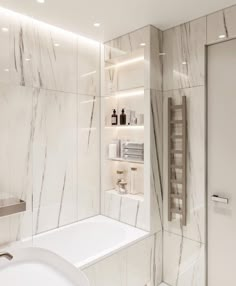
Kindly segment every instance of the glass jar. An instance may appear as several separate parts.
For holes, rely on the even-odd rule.
[[[122,170],[117,170],[116,174],[117,172],[117,178],[116,182],[115,189],[119,194],[120,190],[120,182],[124,181],[124,171]]]
[[[130,194],[133,194],[134,195],[138,193],[137,188],[137,168],[135,167],[131,167],[130,176]]]
[[[127,187],[127,181],[126,183],[123,179],[119,184],[119,194],[123,195],[126,194],[127,194],[127,190],[126,185]]]

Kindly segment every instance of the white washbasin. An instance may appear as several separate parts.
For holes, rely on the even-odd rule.
[[[12,256],[13,254],[13,259],[9,261],[4,257],[0,257],[0,285],[15,286],[55,286],[89,286],[88,280],[84,274],[77,268],[59,256],[45,249],[37,248],[31,247],[33,248],[24,248],[11,251]]]

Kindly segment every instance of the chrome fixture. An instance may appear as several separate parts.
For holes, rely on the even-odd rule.
[[[26,211],[26,202],[20,199],[15,198],[1,199],[0,197],[0,217],[1,217],[18,213]]]
[[[229,199],[227,198],[220,197],[217,195],[212,195],[211,200],[212,198],[212,201],[220,203],[227,204],[229,203]]]
[[[3,257],[4,257],[8,260],[12,260],[13,258],[13,256],[9,253],[0,253],[0,258]]]

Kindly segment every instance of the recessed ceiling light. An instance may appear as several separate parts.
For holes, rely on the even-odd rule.
[[[8,32],[9,29],[5,27],[2,27],[2,31],[4,32]]]
[[[59,47],[61,45],[58,43],[54,43],[55,48],[56,47]]]
[[[146,43],[142,42],[144,43],[140,43],[140,46],[146,46]]]
[[[30,61],[32,59],[28,58],[25,58],[25,61]]]
[[[101,24],[99,23],[94,23],[94,27],[100,27]]]
[[[9,69],[7,68],[3,70],[6,72],[9,72]]]
[[[159,56],[165,56],[167,54],[165,52],[161,52],[160,51]]]
[[[225,38],[227,36],[224,34],[220,35],[219,34],[218,38],[221,39]]]
[[[184,61],[183,60],[182,65],[187,65],[187,63],[188,62]]]
[[[45,3],[45,0],[37,0],[37,2],[41,4]]]

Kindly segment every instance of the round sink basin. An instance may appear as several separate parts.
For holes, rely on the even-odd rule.
[[[62,286],[89,286],[88,280],[84,274],[78,269],[74,266],[59,256],[47,250],[38,248],[32,248],[24,248],[11,251],[13,258],[12,260],[8,260],[4,257],[0,257],[0,284],[10,286],[47,286],[51,285]]]

